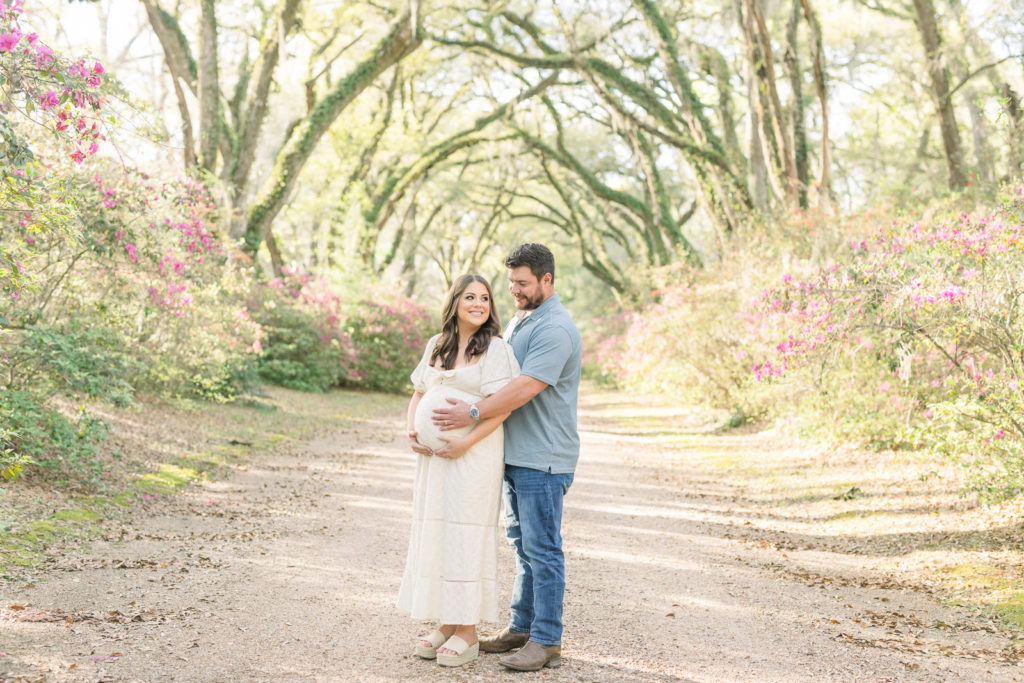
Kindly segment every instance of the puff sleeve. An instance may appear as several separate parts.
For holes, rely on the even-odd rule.
[[[489,396],[498,391],[520,374],[520,367],[517,361],[512,348],[505,340],[499,337],[495,337],[491,341],[489,348],[481,362],[481,383],[480,392],[484,397]]]
[[[423,355],[419,363],[412,373],[410,377],[412,383],[415,391],[425,393],[427,389],[426,384],[426,374],[434,347],[440,335],[436,335],[428,341]]]

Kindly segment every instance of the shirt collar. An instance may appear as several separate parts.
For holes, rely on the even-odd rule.
[[[514,335],[516,329],[528,320],[537,319],[547,313],[554,304],[560,303],[557,294],[554,294],[535,309],[521,311],[517,310],[513,317],[507,332]]]
[[[555,293],[543,302],[535,309],[530,313],[534,316],[548,312],[551,308],[560,303],[559,295]]]

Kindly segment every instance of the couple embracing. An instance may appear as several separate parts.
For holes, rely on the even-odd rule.
[[[476,659],[479,652],[510,653],[499,660],[504,667],[525,672],[560,665],[564,566],[560,532],[563,498],[572,482],[579,449],[576,414],[582,345],[578,330],[554,290],[554,257],[544,245],[529,243],[517,247],[504,262],[517,313],[501,338],[501,327],[487,280],[479,275],[462,275],[450,288],[443,311],[441,333],[430,340],[412,378],[415,391],[408,407],[408,439],[417,456],[414,490],[412,532],[397,604],[415,619],[437,620],[439,627],[416,643],[415,654],[446,666],[458,666]],[[497,553],[499,508],[503,497],[505,534],[515,550],[516,571],[508,626],[491,637],[478,637],[475,626],[481,621],[498,621]]]

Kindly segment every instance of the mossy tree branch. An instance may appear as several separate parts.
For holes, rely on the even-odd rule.
[[[262,243],[267,230],[282,208],[316,145],[340,114],[360,94],[375,81],[378,76],[413,52],[423,42],[418,25],[413,23],[415,5],[413,1],[413,11],[407,10],[398,17],[370,55],[361,62],[326,95],[315,106],[296,128],[286,149],[280,154],[272,176],[272,184],[249,210],[244,237],[244,249],[254,255]]]
[[[297,13],[301,0],[286,0],[276,20],[267,25],[260,49],[259,74],[256,80],[256,85],[239,117],[239,129],[233,151],[228,184],[233,188],[236,198],[248,184],[250,171],[255,158],[255,152],[266,113],[269,95],[282,47],[280,40],[291,32],[296,23]]]

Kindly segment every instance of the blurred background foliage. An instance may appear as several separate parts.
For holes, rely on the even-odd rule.
[[[547,242],[557,254],[557,289],[585,332],[589,376],[633,390],[663,392],[726,410],[727,424],[778,421],[815,438],[850,441],[878,449],[935,449],[966,465],[968,485],[989,498],[1018,494],[1022,485],[1020,260],[1021,177],[1024,160],[1024,5],[1018,0],[733,0],[725,3],[660,0],[453,2],[423,0],[214,2],[210,0],[46,0],[6,11],[0,31],[0,68],[6,100],[0,119],[5,164],[0,221],[0,324],[1,470],[79,471],[101,429],[81,425],[89,401],[129,402],[136,391],[230,401],[269,382],[311,391],[343,386],[402,392],[454,277],[478,271],[502,287],[504,254],[521,241]],[[60,70],[43,61],[39,44],[55,53]],[[503,319],[513,307],[498,296]]]

